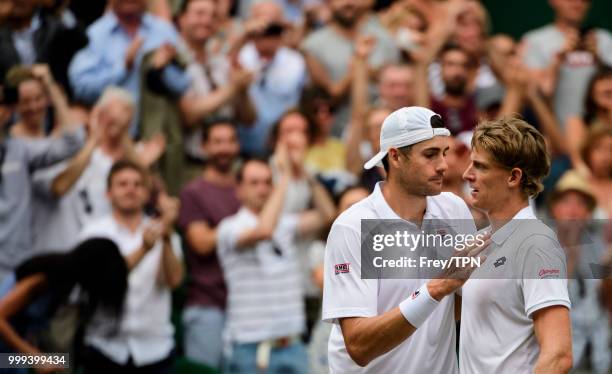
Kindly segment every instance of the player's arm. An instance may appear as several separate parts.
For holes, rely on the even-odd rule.
[[[556,305],[547,308],[541,309],[533,313],[534,326],[535,334],[539,344],[540,350],[540,354],[536,363],[535,374],[562,373],[568,373],[572,366],[572,352],[569,310],[564,306]]]
[[[395,308],[381,315],[372,317],[357,317],[340,319],[340,324],[347,350],[351,358],[360,366],[366,366],[369,362],[393,349],[413,334],[416,330],[426,319],[443,297],[451,294],[463,284],[465,280],[455,279],[434,279],[419,289],[428,293],[420,292],[416,298],[412,296]]]

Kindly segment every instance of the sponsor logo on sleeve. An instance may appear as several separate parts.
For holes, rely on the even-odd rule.
[[[419,296],[420,292],[420,290],[416,290],[411,296],[411,300],[412,298],[413,300],[417,298]]]
[[[335,264],[335,274],[337,275],[343,273],[349,273],[350,269],[350,263],[344,263],[340,264]]]
[[[539,270],[538,275],[540,279],[555,278],[559,278],[560,274],[560,270],[558,269],[549,269],[543,268]]]

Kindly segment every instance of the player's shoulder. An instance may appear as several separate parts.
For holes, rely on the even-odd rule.
[[[360,230],[361,219],[376,219],[380,218],[376,212],[376,208],[373,203],[371,194],[370,196],[354,204],[340,214],[334,222],[334,225],[339,225],[351,227]]]
[[[515,232],[515,235],[519,235],[518,251],[524,255],[539,253],[554,253],[558,255],[563,251],[560,245],[555,231],[539,219],[529,219],[527,220],[523,220]]]

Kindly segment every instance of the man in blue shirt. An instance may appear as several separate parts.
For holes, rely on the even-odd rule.
[[[144,55],[161,47],[176,46],[179,35],[171,24],[146,12],[147,0],[110,0],[109,11],[88,28],[89,45],[77,54],[71,64],[69,71],[70,80],[76,99],[92,105],[108,85],[115,85],[126,89],[133,94],[138,103],[140,98],[140,68]],[[163,70],[161,75],[165,87],[177,97],[181,97],[190,84],[189,80],[179,67],[169,63]],[[138,130],[138,113],[130,127],[130,134],[136,137]]]

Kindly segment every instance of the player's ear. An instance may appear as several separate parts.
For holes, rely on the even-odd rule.
[[[519,187],[522,179],[523,173],[521,169],[519,168],[512,168],[510,171],[510,175],[508,179],[508,186],[511,187]]]
[[[389,164],[395,165],[397,168],[399,161],[400,153],[398,149],[394,148],[390,148],[388,151],[388,156]]]

